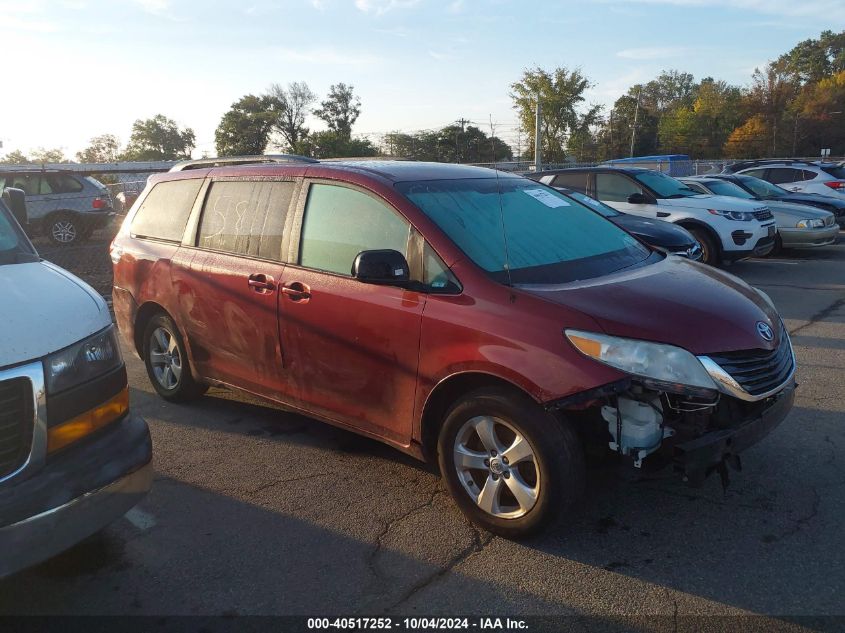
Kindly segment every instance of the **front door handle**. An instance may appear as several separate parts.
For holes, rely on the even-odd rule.
[[[271,276],[263,274],[251,274],[248,279],[248,286],[254,291],[260,294],[271,294],[275,289],[274,279]]]
[[[289,282],[281,286],[281,292],[286,295],[292,301],[302,303],[306,303],[311,297],[310,287],[300,282]]]

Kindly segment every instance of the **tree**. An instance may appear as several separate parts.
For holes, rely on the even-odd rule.
[[[513,158],[513,152],[509,145],[496,136],[489,136],[480,128],[473,126],[450,125],[438,130],[425,131],[414,134],[406,134],[395,132],[386,135],[383,143],[386,150],[392,156],[411,158],[422,161],[492,163]]]
[[[7,164],[27,164],[31,162],[27,156],[17,149],[5,155],[1,160],[0,158],[0,163]]]
[[[771,133],[764,115],[758,114],[753,116],[731,133],[724,147],[725,155],[732,158],[757,158],[765,155]]]
[[[752,85],[748,93],[747,98],[751,112],[763,116],[770,134],[770,149],[772,156],[777,155],[780,137],[786,137],[786,127],[784,119],[790,103],[798,94],[798,82],[782,61],[768,64],[762,69],[755,69],[752,78]]]
[[[353,86],[340,83],[331,86],[328,97],[321,103],[321,107],[314,110],[314,114],[325,121],[331,131],[337,132],[340,137],[349,139],[351,135],[351,129],[361,112],[361,101],[353,92]]]
[[[137,161],[178,160],[190,158],[195,145],[195,134],[191,128],[180,129],[176,122],[163,115],[159,114],[152,118],[144,120],[139,119],[133,124],[132,131],[127,147],[122,157],[124,160]]]
[[[560,162],[565,161],[568,136],[589,125],[588,121],[595,120],[601,111],[600,106],[592,105],[583,112],[584,92],[593,85],[578,69],[571,71],[564,67],[557,68],[551,73],[538,67],[532,70],[524,70],[522,78],[511,85],[511,95],[522,129],[528,134],[530,146],[534,144],[535,115],[538,96],[541,107],[541,117],[540,128],[544,161]]]
[[[304,154],[318,158],[368,157],[379,155],[379,150],[367,138],[354,138],[345,136],[334,130],[325,130],[312,133],[302,143]]]
[[[263,154],[268,143],[270,132],[277,114],[274,110],[274,101],[268,96],[257,96],[249,94],[232,104],[231,109],[224,114],[215,132],[215,139],[218,156],[249,155],[256,155]]]
[[[828,30],[821,32],[819,39],[808,39],[801,42],[788,52],[778,58],[777,63],[783,66],[787,72],[794,74],[801,83],[817,82],[824,78],[845,70],[845,31],[837,33]]]
[[[306,82],[290,82],[286,88],[277,83],[271,84],[266,95],[273,101],[273,106],[276,114],[272,127],[273,131],[281,135],[288,150],[296,153],[300,151],[302,142],[309,134],[308,128],[304,125],[306,117],[310,113],[312,104],[316,101],[317,97],[310,89]]]
[[[654,79],[643,85],[636,85],[629,89],[628,95],[636,97],[639,92],[640,98],[640,106],[650,109],[658,113],[662,113],[675,108],[691,106],[694,98],[695,86],[694,75],[676,70],[664,70]]]
[[[49,149],[40,147],[32,151],[31,158],[33,163],[62,163],[69,162],[61,148],[55,148]]]
[[[635,97],[624,95],[615,102],[609,116],[604,122],[597,135],[598,152],[597,159],[608,159],[628,157],[631,151],[632,133],[635,141],[633,154],[637,157],[657,153],[658,118],[652,111],[646,108],[637,108],[637,101]],[[633,135],[635,117],[636,119],[636,131]]]
[[[89,143],[88,147],[76,153],[77,160],[82,163],[111,163],[119,161],[119,141],[116,136],[109,134],[104,134],[92,138]]]

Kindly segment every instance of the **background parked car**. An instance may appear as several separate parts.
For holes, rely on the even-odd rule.
[[[747,161],[725,166],[724,173],[735,173],[747,175],[762,179],[794,192],[816,193],[823,195],[845,198],[845,166],[841,163],[814,162],[795,160],[765,160],[761,161]]]
[[[691,233],[682,227],[661,220],[644,218],[620,212],[601,202],[584,194],[560,187],[555,187],[556,190],[582,204],[586,205],[649,245],[672,254],[678,255],[696,261],[701,260],[702,254],[701,247]]]
[[[566,187],[598,199],[619,211],[643,217],[660,219],[680,225],[689,231],[701,245],[703,261],[711,265],[738,260],[753,256],[765,256],[773,249],[776,232],[776,226],[772,214],[764,204],[740,199],[699,194],[677,180],[661,172],[638,168],[600,167],[554,170],[533,174],[529,176],[553,187]]]
[[[5,187],[19,188],[25,192],[29,215],[29,230],[31,235],[42,234],[57,244],[68,245],[87,239],[94,230],[106,226],[115,217],[111,197],[106,187],[94,178],[62,170],[48,170],[15,167],[0,169],[0,191]]]
[[[768,205],[774,216],[778,227],[774,252],[778,252],[782,248],[803,248],[825,246],[836,242],[840,232],[833,213],[804,205],[771,200]],[[751,200],[757,199],[754,195],[734,182],[726,179],[706,176],[700,176],[680,179],[691,188],[702,193],[734,197]]]

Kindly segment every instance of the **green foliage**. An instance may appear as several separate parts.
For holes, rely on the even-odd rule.
[[[59,148],[48,149],[40,147],[32,151],[30,158],[32,163],[61,163],[70,162],[65,156],[63,150]]]
[[[318,158],[372,157],[379,155],[379,150],[367,139],[358,139],[346,136],[334,130],[326,130],[312,133],[302,144],[299,153]]]
[[[414,134],[404,134],[396,131],[385,136],[384,142],[385,150],[389,155],[426,161],[474,163],[487,163],[513,159],[512,148],[498,137],[490,137],[477,127],[453,125],[432,131],[426,131]]]
[[[361,113],[361,103],[359,98],[353,94],[353,86],[339,83],[331,86],[328,97],[321,103],[321,107],[314,110],[314,114],[325,122],[331,131],[337,132],[338,137],[349,139],[351,135],[351,129]]]
[[[510,86],[515,109],[523,129],[528,134],[530,147],[534,145],[535,114],[538,97],[541,107],[540,133],[542,140],[543,158],[545,162],[563,162],[566,158],[570,136],[581,134],[597,120],[601,110],[600,106],[590,106],[585,109],[583,105],[585,101],[584,92],[593,85],[578,69],[571,71],[564,67],[560,67],[551,72],[538,67],[532,70],[525,69],[521,79]]]
[[[218,156],[253,155],[263,154],[268,143],[270,132],[276,119],[277,114],[274,110],[275,101],[266,95],[260,97],[249,94],[232,104],[231,109],[224,114],[215,132],[215,139]]]
[[[133,124],[132,131],[127,147],[120,159],[134,161],[182,160],[190,158],[195,145],[195,134],[191,128],[180,129],[176,122],[163,115],[159,114],[150,119],[143,120],[139,119]]]
[[[845,70],[845,31],[837,33],[828,30],[821,32],[819,39],[808,39],[801,42],[777,60],[788,72],[794,74],[801,83],[816,82]]]
[[[92,138],[87,148],[77,152],[76,157],[80,163],[110,163],[119,161],[120,147],[120,143],[116,136],[109,134],[104,134]]]
[[[4,156],[0,159],[0,163],[5,164],[26,164],[31,162],[29,158],[22,152],[18,150],[13,150],[15,151],[10,152]]]

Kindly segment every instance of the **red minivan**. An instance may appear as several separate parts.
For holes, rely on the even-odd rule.
[[[210,384],[243,390],[312,417],[378,439],[422,459],[435,459],[457,504],[473,522],[498,534],[517,538],[534,532],[577,499],[585,480],[584,448],[599,446],[638,468],[672,466],[691,484],[739,463],[738,453],[764,436],[783,420],[793,405],[795,361],[789,337],[769,297],[725,272],[653,250],[594,211],[532,180],[483,168],[415,162],[324,162],[303,161],[210,166],[199,161],[151,178],[113,243],[115,313],[123,336],[145,362],[153,386],[164,399],[181,401],[200,396]]]

